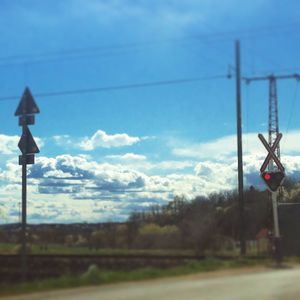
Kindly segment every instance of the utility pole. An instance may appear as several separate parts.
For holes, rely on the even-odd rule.
[[[21,202],[18,202],[19,214],[19,222],[21,225]]]
[[[245,256],[246,252],[245,229],[244,206],[244,199],[243,176],[243,169],[242,146],[242,133],[241,110],[241,84],[240,49],[240,44],[239,40],[236,40],[235,45],[235,50],[236,72],[236,101],[237,123],[237,145],[238,167],[238,182],[239,204],[239,212],[240,234],[240,254]]]
[[[279,173],[280,171],[284,172],[284,170],[279,170],[280,162],[280,147],[279,142],[280,138],[279,127],[278,108],[277,85],[277,80],[292,79],[300,80],[300,74],[293,74],[276,76],[272,74],[268,76],[259,77],[243,78],[248,85],[253,81],[269,81],[269,86],[268,125],[268,143],[270,147],[274,144],[274,142],[276,145],[273,150],[274,155],[278,158],[279,163],[274,164],[274,158],[270,158],[267,168],[269,173]],[[273,220],[274,238],[275,258],[279,266],[282,260],[281,242],[278,215],[278,196],[281,197],[282,195],[281,185],[278,190],[270,191],[269,197],[272,203],[273,211]],[[282,183],[283,179],[282,179],[280,184]],[[278,143],[275,142],[278,140]]]

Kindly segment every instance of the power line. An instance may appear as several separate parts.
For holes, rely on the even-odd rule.
[[[60,56],[55,56],[47,58],[39,57],[34,57],[33,55],[33,59],[29,60],[11,61],[5,62],[4,60],[2,63],[0,58],[0,68],[14,66],[16,65],[29,66],[40,64],[49,63],[53,63],[63,61],[63,62],[84,59],[91,59],[101,57],[99,58],[113,57],[132,53],[132,51],[128,49],[123,49],[125,50],[121,52],[119,51],[107,52],[96,53],[98,52],[85,54],[75,53],[74,55]],[[201,53],[202,54],[197,54],[197,56],[203,58],[205,61],[210,60],[216,62],[216,57],[212,58],[206,56]],[[142,50],[142,48],[136,48],[135,53]]]
[[[215,76],[210,76],[194,78],[188,78],[169,80],[149,82],[119,85],[102,87],[91,88],[81,89],[69,90],[49,92],[35,93],[35,97],[52,97],[66,95],[84,94],[89,93],[93,93],[109,91],[118,90],[134,89],[151,87],[160,86],[174,85],[183,84],[193,83],[206,80],[225,79],[229,79],[232,77],[229,75],[213,75]],[[0,97],[0,101],[20,99],[20,96],[3,96],[5,97]]]
[[[282,72],[295,72],[300,71],[300,66],[296,66],[298,67],[290,68],[283,68],[271,70],[269,68],[268,70],[266,69],[259,70],[255,72],[250,76],[251,75],[247,76],[243,76],[246,77],[250,77],[256,74],[270,74]]]
[[[288,134],[289,129],[292,117],[293,117],[294,112],[294,108],[296,100],[298,96],[299,85],[299,81],[295,84],[297,84],[296,87],[292,101],[291,109],[288,121],[286,130],[286,134]]]
[[[74,55],[82,54],[86,54],[77,58],[85,57],[85,55],[90,55],[94,52],[105,51],[104,55],[113,54],[117,53],[106,52],[108,51],[117,50],[133,50],[137,48],[169,43],[176,43],[185,41],[194,40],[198,41],[202,39],[210,39],[223,38],[227,39],[230,37],[234,37],[243,35],[246,36],[250,36],[254,35],[255,37],[263,35],[273,35],[275,30],[281,30],[286,31],[295,30],[299,24],[288,24],[284,26],[279,25],[260,27],[236,31],[221,32],[217,32],[205,34],[205,33],[186,36],[178,37],[180,38],[160,39],[152,40],[140,42],[135,42],[123,44],[115,44],[96,47],[77,48],[62,50],[44,52],[32,54],[20,54],[5,56],[0,56],[0,62],[12,61],[17,60],[30,59],[22,63],[31,63],[30,58],[33,62],[37,58],[39,63],[44,60],[47,61],[52,58],[53,59],[58,57],[56,56],[64,57],[73,56],[74,59],[76,57]]]

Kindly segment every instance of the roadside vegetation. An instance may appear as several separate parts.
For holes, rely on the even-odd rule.
[[[28,225],[28,254],[71,254],[93,255],[97,254],[184,255],[197,255],[206,256],[205,260],[163,269],[149,267],[127,271],[119,269],[114,271],[107,269],[100,269],[95,265],[91,265],[88,271],[86,266],[75,276],[63,271],[59,271],[59,278],[43,280],[14,285],[7,283],[1,287],[0,294],[20,293],[60,288],[146,279],[216,270],[261,264],[265,265],[270,262],[271,256],[272,207],[267,191],[261,191],[251,187],[244,192],[247,254],[253,258],[239,258],[239,214],[238,197],[235,191],[220,193],[188,200],[180,196],[176,196],[174,200],[163,206],[154,206],[147,210],[132,212],[127,221],[120,223],[115,222],[91,224],[84,223],[76,224],[50,224]],[[9,224],[0,226],[0,254],[16,254],[20,252],[20,224]],[[286,180],[284,194],[284,198],[291,202],[300,202],[300,184]],[[223,255],[232,258],[220,260],[216,258]],[[0,267],[1,274],[7,274],[5,269]]]
[[[62,277],[25,283],[0,285],[0,295],[3,296],[46,291],[56,289],[71,288],[107,284],[112,283],[136,281],[149,279],[169,277],[183,275],[214,271],[218,270],[231,269],[246,267],[253,267],[259,265],[266,265],[271,262],[267,259],[263,260],[247,259],[248,258],[229,260],[222,260],[213,258],[209,258],[202,261],[189,263],[185,265],[166,269],[154,268],[146,268],[134,270],[129,272],[121,271],[112,271],[102,270],[94,265],[90,266],[87,271],[80,276],[62,276]]]
[[[165,206],[154,206],[147,210],[132,212],[127,221],[122,223],[76,224],[45,224],[28,226],[28,253],[64,254],[139,253],[145,251],[155,253],[159,252],[190,253],[202,255],[208,254],[239,255],[239,213],[238,198],[236,192],[224,192],[204,197],[197,197],[192,200],[188,200],[183,197],[177,196]],[[266,246],[257,248],[257,234],[263,229],[270,231],[272,227],[272,207],[267,192],[251,188],[245,191],[245,209],[246,239],[248,243],[248,253],[255,254],[266,254],[269,250]],[[10,226],[2,226],[0,230],[0,253],[19,253],[18,244],[20,240],[20,224],[14,224]]]

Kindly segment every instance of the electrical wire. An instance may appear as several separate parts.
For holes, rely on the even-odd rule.
[[[0,60],[0,68],[3,68],[18,65],[25,66],[23,65],[30,66],[40,64],[60,62],[60,61],[67,62],[73,61],[75,60],[86,59],[103,58],[119,56],[126,54],[130,54],[133,52],[129,50],[125,50],[121,52],[107,52],[84,54],[77,54],[73,56],[60,56],[49,58],[41,58],[37,57],[32,60],[28,60],[1,62]],[[205,55],[201,52],[197,54],[197,58],[201,58],[205,61],[212,61],[213,63],[217,63],[220,67],[222,61],[222,67],[224,64],[224,60],[222,60],[221,60],[219,56],[214,56],[213,58],[209,56]],[[136,48],[135,53],[136,55],[137,51],[142,51],[142,47],[141,49],[137,49]]]
[[[95,93],[109,91],[133,89],[152,87],[173,85],[193,83],[206,80],[226,79],[230,79],[232,77],[228,75],[212,75],[214,76],[209,76],[194,78],[187,78],[170,80],[158,81],[140,83],[136,83],[120,85],[110,86],[91,88],[68,90],[49,92],[35,93],[35,97],[45,97],[66,96],[71,95],[91,93]],[[20,96],[4,96],[0,97],[0,101],[20,99]]]
[[[172,44],[185,41],[193,40],[200,41],[212,39],[226,39],[239,36],[249,37],[253,36],[255,37],[269,35],[274,35],[275,30],[288,31],[294,30],[296,32],[295,28],[300,24],[288,24],[284,26],[280,26],[276,25],[272,26],[259,27],[236,31],[221,32],[217,32],[206,34],[198,34],[180,37],[181,38],[165,39],[159,39],[140,42],[135,42],[123,44],[115,44],[96,47],[77,48],[62,50],[43,52],[32,54],[19,54],[4,56],[0,56],[0,63],[10,61],[20,60],[27,59],[26,63],[36,62],[35,61],[37,58],[39,62],[44,61],[48,61],[55,56],[57,60],[57,56],[64,57],[77,55],[79,54],[91,55],[91,53],[96,52],[106,51],[105,55],[110,55],[107,51],[118,50],[134,50],[140,47],[146,47],[163,44],[170,43]],[[79,58],[85,57],[82,55]]]
[[[299,84],[300,84],[297,80],[296,87],[292,101],[291,109],[287,125],[286,132],[286,136],[288,133],[289,129],[292,117],[293,117],[295,105],[296,99],[298,98]]]
[[[273,70],[267,69],[269,70],[265,69],[258,70],[255,72],[250,76],[251,75],[247,76],[243,76],[246,77],[252,77],[258,74],[264,74],[269,75],[274,73],[285,72],[295,72],[300,71],[300,66],[296,66],[298,67],[290,68],[282,68]]]

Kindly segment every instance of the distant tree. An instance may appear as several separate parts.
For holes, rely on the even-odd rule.
[[[8,240],[6,232],[2,229],[0,229],[0,242],[3,243],[7,242]]]
[[[128,232],[128,228],[127,224],[118,224],[116,225],[115,236],[115,243],[114,247],[117,248],[128,248],[128,237],[129,233]]]
[[[106,235],[104,231],[105,230],[96,230],[91,233],[89,243],[90,248],[93,249],[93,248],[97,250],[100,248],[105,248],[106,244]]]
[[[214,246],[218,233],[216,213],[213,202],[210,202],[207,198],[203,197],[197,197],[191,204],[179,226],[181,230],[183,246],[186,247],[195,249],[199,253],[203,253],[207,249]]]
[[[65,235],[65,239],[64,244],[69,247],[74,246],[75,242],[75,238],[74,235],[70,234],[66,236]]]
[[[174,225],[163,226],[163,227],[153,223],[151,223],[142,226],[139,230],[138,234],[135,241],[135,247],[143,249],[164,249],[179,248],[180,244],[180,233],[178,228]]]

